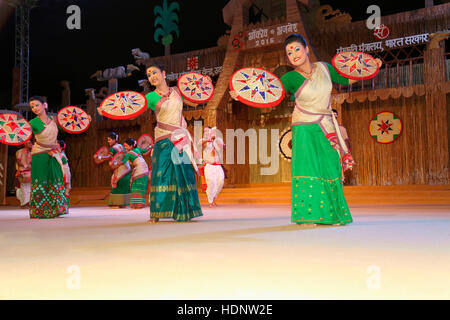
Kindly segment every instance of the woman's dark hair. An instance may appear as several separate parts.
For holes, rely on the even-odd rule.
[[[65,150],[66,146],[66,144],[64,140],[58,140],[58,143],[61,149],[61,150]]]
[[[333,108],[332,111],[334,113],[338,114],[338,111],[337,110]]]
[[[42,103],[43,104],[47,102],[45,98],[41,96],[35,95],[37,96],[31,96],[33,97],[29,98],[28,102],[34,101],[38,101]]]
[[[294,34],[290,34],[285,40],[284,43],[284,47],[285,47],[291,43],[296,42],[300,42],[303,46],[305,48],[307,47],[307,43],[304,37],[301,35],[297,33],[292,33]]]
[[[134,148],[136,147],[137,143],[134,139],[130,138],[127,138],[124,143],[125,143],[130,146]]]
[[[152,60],[148,65],[145,70],[147,71],[149,67],[154,67],[158,68],[161,72],[165,71],[165,67],[163,63],[161,61],[157,60]]]
[[[110,138],[116,141],[118,141],[119,137],[117,136],[119,135],[114,132],[112,132],[107,136]]]

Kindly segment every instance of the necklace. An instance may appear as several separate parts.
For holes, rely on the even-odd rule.
[[[310,80],[315,70],[315,65],[312,65],[311,70],[310,72],[306,72],[300,69],[297,69],[298,72],[305,77],[305,78]]]
[[[168,90],[166,94],[163,94],[163,92],[157,89],[154,91],[162,97],[169,95],[170,91],[170,88],[168,88]]]

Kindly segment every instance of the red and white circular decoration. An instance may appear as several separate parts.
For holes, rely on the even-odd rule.
[[[382,111],[384,112],[377,113],[372,119],[369,124],[369,132],[371,137],[377,142],[383,144],[388,144],[393,142],[397,140],[400,136],[403,128],[401,119],[395,113],[388,111]]]
[[[31,139],[32,135],[32,129],[30,123],[24,118],[20,115],[12,112],[6,112],[4,113],[0,113],[0,142],[9,145],[20,145],[26,142]]]
[[[109,163],[110,164],[110,168],[114,170],[121,166],[123,164],[122,161],[125,156],[125,153],[123,152],[117,152],[112,158]]]
[[[375,59],[370,55],[366,53],[355,51],[344,51],[335,55],[332,60],[332,65],[334,66],[338,73],[347,78],[355,80],[361,80],[370,79],[374,77],[378,74],[379,68],[377,63]]]
[[[94,161],[97,165],[98,164],[102,163],[108,159],[109,159],[109,151],[107,147],[106,146],[102,146],[95,154],[94,157]]]
[[[278,105],[284,97],[285,90],[279,78],[267,70],[255,67],[247,67],[238,70],[233,74],[229,81],[230,90],[235,91],[238,100],[247,105],[259,108],[269,108]]]
[[[57,117],[57,121],[61,128],[68,133],[77,134],[84,132],[88,129],[90,125],[90,121],[86,112],[82,109],[78,107],[74,106],[68,106],[63,108],[58,112]]]
[[[382,24],[381,24],[374,28],[374,35],[378,40],[382,40],[386,39],[389,35],[390,31],[388,27],[386,25]]]
[[[146,152],[142,155],[146,156],[151,153],[151,147],[154,145],[152,137],[148,134],[144,134],[138,139],[137,143],[137,147],[140,148],[147,149],[147,152]]]
[[[136,117],[145,111],[147,107],[147,100],[143,94],[137,92],[131,91],[120,91],[109,96],[103,100],[100,106],[103,109],[102,114],[106,117],[117,120],[124,120],[134,118]]]
[[[188,100],[200,104],[205,103],[211,99],[214,93],[214,87],[211,81],[205,76],[201,74],[194,72],[190,72],[184,74],[178,78],[177,86],[180,91],[181,95]]]

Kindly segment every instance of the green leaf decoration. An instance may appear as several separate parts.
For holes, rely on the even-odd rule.
[[[171,44],[173,42],[173,38],[172,33],[175,33],[178,38],[179,36],[179,29],[177,24],[179,20],[176,10],[180,11],[180,7],[178,2],[173,2],[168,5],[167,0],[163,0],[162,6],[154,6],[154,14],[156,17],[154,21],[154,27],[159,27],[155,29],[154,38],[155,42],[157,42],[161,39],[161,43],[166,46]]]

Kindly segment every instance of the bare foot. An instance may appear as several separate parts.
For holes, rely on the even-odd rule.
[[[152,223],[157,223],[159,220],[159,218],[152,218],[154,219],[150,219],[149,222]]]
[[[214,206],[211,202],[209,205],[210,208],[214,207]]]

